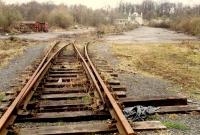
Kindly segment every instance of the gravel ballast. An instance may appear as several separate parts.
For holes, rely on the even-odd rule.
[[[7,66],[0,69],[0,89],[1,91],[5,91],[9,90],[10,86],[14,86],[12,85],[16,83],[16,80],[23,71],[25,71],[25,69],[26,67],[31,65],[34,61],[42,55],[42,53],[47,45],[44,43],[40,43],[42,44],[32,45],[26,48],[23,54],[17,57],[10,61],[8,65]]]

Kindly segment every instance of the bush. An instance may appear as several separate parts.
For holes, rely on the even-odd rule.
[[[111,25],[102,25],[104,24],[100,25],[97,27],[97,31],[101,32],[102,34],[113,33],[115,31],[115,27]]]
[[[4,13],[0,12],[0,27],[5,27],[6,23],[6,17],[2,14]]]
[[[115,34],[119,34],[123,32],[132,30],[138,27],[138,25],[134,24],[128,24],[124,26],[118,25],[112,25],[106,24],[108,25],[102,24],[97,27],[97,31],[101,33],[102,34],[111,34],[109,33]]]
[[[17,21],[22,20],[23,17],[22,16],[20,12],[14,7],[2,6],[2,9],[0,11],[0,28],[1,26],[4,30],[8,31],[10,26],[17,22]]]
[[[200,35],[200,17],[182,17],[184,18],[180,18],[171,22],[170,27],[171,28],[174,30],[179,31],[186,32],[193,35]]]
[[[156,27],[165,28],[169,28],[173,30],[178,31],[185,32],[190,34],[199,36],[200,34],[200,17],[192,17],[184,16],[184,17],[173,19],[169,21],[165,21],[157,22],[153,21],[149,22],[149,26]]]
[[[165,21],[157,23],[155,22],[151,22],[150,21],[149,26],[153,27],[162,28],[170,28],[170,26],[169,22],[163,22]]]
[[[36,20],[42,22],[46,22],[48,17],[48,12],[44,11],[43,11],[37,16]]]
[[[53,26],[57,26],[62,28],[66,28],[73,24],[73,18],[66,10],[60,9],[56,9],[52,11],[49,16],[48,20],[49,24]]]
[[[196,17],[196,18],[191,19],[190,24],[190,32],[194,35],[200,35],[200,17]]]

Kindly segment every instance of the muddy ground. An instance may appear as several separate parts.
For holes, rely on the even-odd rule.
[[[159,28],[141,27],[129,32],[127,32],[122,35],[106,36],[101,41],[89,46],[89,51],[92,56],[96,56],[98,54],[97,58],[103,59],[108,61],[108,62],[118,73],[121,84],[127,87],[127,97],[134,96],[147,96],[170,95],[182,95],[182,93],[178,93],[173,90],[180,88],[169,81],[165,80],[160,77],[156,77],[151,75],[135,72],[136,73],[132,73],[125,71],[121,71],[117,68],[119,61],[112,53],[112,43],[155,43],[168,43],[181,42],[184,40],[198,40],[198,38],[183,34],[184,33],[178,33],[164,29]],[[169,127],[169,129],[164,131],[148,132],[141,132],[138,134],[160,134],[164,135],[168,134],[173,135],[173,134],[182,135],[195,135],[200,134],[200,116],[193,114],[181,114],[177,115],[159,115],[153,116],[155,120],[159,120],[162,122],[167,122],[171,124],[175,124],[176,126]],[[175,127],[178,125],[184,125],[181,127]]]

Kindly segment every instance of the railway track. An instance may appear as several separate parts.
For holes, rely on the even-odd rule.
[[[33,74],[25,85],[10,104],[5,110],[0,120],[0,135],[13,134],[28,135],[43,134],[41,135],[58,134],[111,134],[132,135],[136,134],[135,130],[150,130],[167,129],[160,121],[146,121],[136,122],[128,121],[122,112],[122,106],[129,107],[137,105],[154,106],[161,108],[155,112],[159,114],[174,113],[187,113],[195,111],[200,113],[200,108],[198,105],[188,104],[186,97],[178,96],[165,96],[139,97],[135,96],[131,97],[126,97],[126,89],[117,79],[117,75],[105,60],[100,59],[93,57],[92,61],[88,54],[88,45],[85,46],[81,53],[74,43],[69,43],[66,45],[60,45],[60,41],[51,47],[42,60]],[[106,74],[109,74],[107,78],[106,80]]]
[[[0,120],[0,135],[9,134],[20,134],[24,135],[33,134],[108,134],[113,133],[125,135],[131,135],[135,134],[130,124],[123,114],[121,109],[114,97],[100,76],[93,64],[87,52],[87,45],[84,49],[84,57],[79,51],[74,43],[69,44],[58,48],[58,42],[56,45],[51,48],[45,56],[40,64],[27,83],[7,109]]]
[[[88,54],[88,45],[85,46],[81,53],[74,43],[70,43],[66,45],[60,45],[60,42],[58,42],[50,48],[28,81],[20,92],[15,95],[17,95],[7,108],[5,110],[0,120],[0,135],[12,134],[29,135],[41,134],[45,135],[54,134],[112,134],[131,135],[135,134],[137,130],[142,130],[167,129],[160,121],[152,121],[130,122],[123,114],[121,105],[128,107],[137,105],[154,106],[161,108],[155,112],[159,114],[174,113],[186,113],[194,111],[200,112],[200,108],[198,105],[188,104],[186,97],[178,96],[165,96],[139,97],[135,96],[131,97],[126,97],[126,89],[117,79],[117,75],[107,63],[106,61],[95,57],[91,60]],[[109,76],[108,79],[104,78],[108,72]]]

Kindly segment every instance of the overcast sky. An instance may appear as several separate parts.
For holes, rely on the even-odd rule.
[[[104,8],[108,6],[112,7],[116,7],[120,2],[120,1],[133,3],[142,3],[143,0],[36,0],[34,1],[41,2],[46,2],[50,1],[56,4],[60,4],[63,3],[67,5],[70,5],[81,4],[85,5],[94,9],[100,8]],[[168,1],[173,2],[182,2],[185,6],[186,4],[189,5],[193,5],[200,4],[200,0],[155,0],[153,1],[162,2]],[[1,0],[8,4],[15,3],[26,3],[34,0]]]

